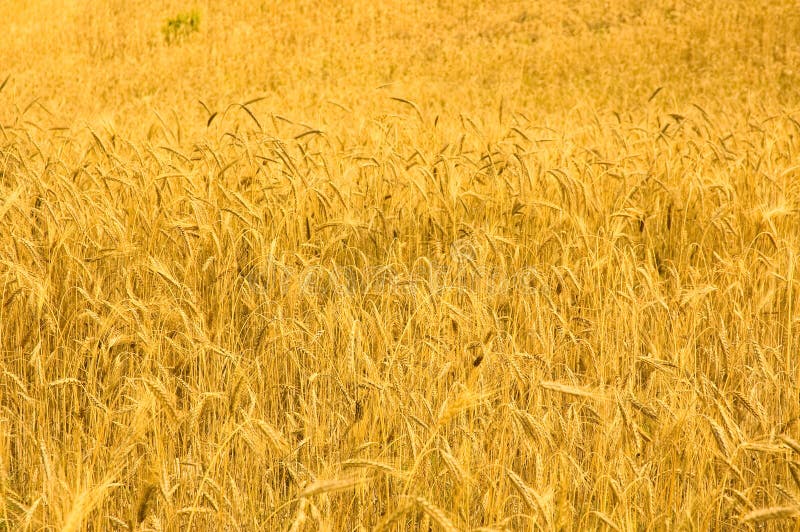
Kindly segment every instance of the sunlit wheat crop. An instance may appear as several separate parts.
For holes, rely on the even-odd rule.
[[[800,275],[800,11],[788,2],[579,1],[301,2],[0,2],[0,460],[0,530],[631,530],[794,529],[800,522],[800,319],[797,288]]]

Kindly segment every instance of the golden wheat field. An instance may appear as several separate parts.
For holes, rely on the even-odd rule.
[[[0,526],[0,530],[260,531],[463,530],[782,530],[800,527],[800,5],[782,0],[695,2],[679,0],[408,1],[392,0],[197,2],[0,0]]]

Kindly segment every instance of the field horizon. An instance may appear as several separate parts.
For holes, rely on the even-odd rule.
[[[472,0],[307,2],[29,2],[0,1],[0,285],[0,530],[790,530],[800,524],[800,319],[797,290],[800,249],[800,10],[786,2],[725,0],[708,6],[679,1],[477,2]]]

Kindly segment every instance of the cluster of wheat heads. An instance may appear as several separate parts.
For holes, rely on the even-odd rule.
[[[267,116],[227,128],[215,139],[191,144],[165,129],[146,142],[130,142],[117,133],[36,132],[24,124],[0,130],[0,529],[183,530],[188,529],[429,530],[712,528],[791,524],[800,507],[800,439],[796,351],[800,185],[797,166],[799,126],[790,116],[713,116],[691,105],[678,116],[578,116],[572,129],[543,128],[518,113],[491,127],[465,117],[446,126],[415,112],[380,117],[341,137],[302,127],[266,133]]]

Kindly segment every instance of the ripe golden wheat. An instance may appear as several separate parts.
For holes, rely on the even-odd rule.
[[[160,28],[185,6],[134,1],[107,5],[37,1],[3,5],[0,54],[0,530],[539,530],[796,529],[800,505],[799,299],[800,203],[799,14],[791,3],[728,0],[700,6],[676,1],[486,2],[467,1],[229,2],[196,10],[197,30],[166,41]]]

